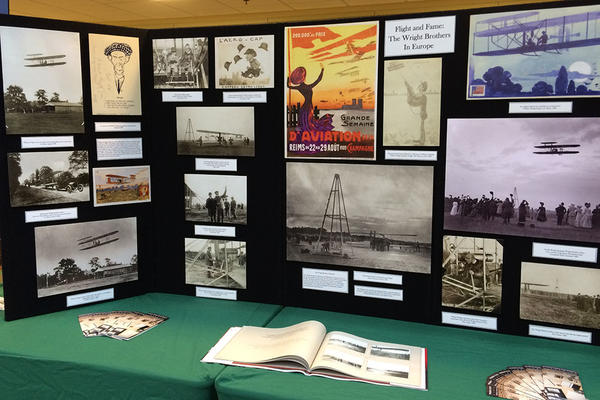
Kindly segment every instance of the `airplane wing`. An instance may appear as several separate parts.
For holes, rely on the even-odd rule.
[[[204,133],[208,134],[226,136],[241,137],[245,137],[245,135],[241,134],[230,133],[226,132],[213,131],[205,130],[195,130],[200,133]]]
[[[497,22],[501,22],[510,21],[521,18],[525,18],[538,15],[540,13],[537,11],[531,11],[527,12],[519,13],[497,17],[491,18],[484,20],[476,22],[479,23],[485,23],[489,24]]]
[[[81,245],[103,238],[113,235],[119,232],[118,229],[117,231],[113,231],[102,235],[92,237],[86,240],[80,242],[77,244]]]
[[[575,41],[551,43],[530,48],[524,47],[518,47],[502,49],[473,53],[474,56],[493,56],[502,55],[519,54],[539,52],[545,52],[553,50],[558,50],[566,48],[572,48],[600,45],[600,37],[598,38],[584,39]]]
[[[111,243],[119,240],[119,238],[115,238],[110,240],[102,242],[102,243],[90,245],[86,247],[79,249],[81,250],[85,250],[97,247]]]
[[[583,13],[570,15],[568,16],[551,18],[534,21],[520,23],[516,23],[511,25],[498,27],[494,26],[489,29],[473,33],[475,37],[484,37],[504,35],[511,33],[527,32],[541,28],[547,28],[551,26],[564,26],[564,25],[593,20],[600,19],[600,12],[592,12],[590,13]]]
[[[42,56],[30,57],[26,57],[23,59],[29,61],[42,60],[47,60],[64,58],[67,56],[65,55],[53,55],[51,56]]]

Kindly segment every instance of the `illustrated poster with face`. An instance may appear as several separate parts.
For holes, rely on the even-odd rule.
[[[135,37],[130,37],[95,34],[89,34],[90,73],[91,77],[92,111],[93,115],[141,115],[141,94],[139,48],[139,39]]]

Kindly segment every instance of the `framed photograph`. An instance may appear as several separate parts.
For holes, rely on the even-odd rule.
[[[37,294],[39,298],[105,286],[138,280],[137,227],[135,217],[125,218],[57,225],[34,227],[35,241],[37,284]]]
[[[285,94],[285,155],[289,158],[314,158],[375,160],[376,137],[378,50],[378,21],[368,21],[338,24],[285,27],[284,76],[286,80]]]
[[[94,206],[106,206],[150,202],[151,200],[150,175],[150,166],[129,166],[125,167],[93,168],[94,200]]]
[[[215,70],[216,76],[215,80],[217,89],[264,88],[274,88],[274,35],[254,35],[250,36],[215,37]]]
[[[209,88],[208,78],[209,74],[208,38],[204,37],[197,37],[193,38],[178,38],[152,39],[154,76],[154,88],[170,89],[193,88]]]
[[[430,274],[432,223],[433,166],[404,166],[347,164],[291,163],[287,164],[287,260],[314,263]]]
[[[442,62],[441,58],[389,60],[384,62],[384,86],[383,141],[384,146],[439,146],[441,98],[441,84]]]
[[[195,238],[185,238],[185,258],[186,284],[239,289],[246,289],[246,261],[247,255],[245,242],[228,240],[203,239]]]
[[[176,107],[177,135],[177,154],[182,155],[227,156],[254,156],[255,152],[254,123],[254,107]]]
[[[246,225],[248,208],[247,199],[247,180],[246,176],[199,174],[184,174],[185,192],[184,196],[185,204],[185,220],[203,222],[214,224],[237,224]]]
[[[512,118],[508,119],[448,119],[447,138],[444,228],[450,230],[588,242],[600,242],[600,206],[595,203],[600,197],[600,187],[596,184],[600,141],[596,140],[600,126],[600,118]]]
[[[74,151],[42,152],[28,152],[8,153],[8,179],[11,207],[35,206],[90,201],[89,180],[88,151],[76,150]]]
[[[445,235],[443,239],[442,280],[442,306],[452,307],[500,314],[502,299],[503,243],[499,240],[488,238]]]
[[[494,99],[592,97],[600,96],[600,79],[597,68],[597,61],[600,56],[600,32],[595,28],[600,14],[600,5],[585,6],[524,10],[486,14],[477,14],[470,17],[467,94],[467,100]]]
[[[89,34],[89,49],[92,102],[92,115],[141,115],[141,94],[140,71],[139,38],[133,37],[98,34]]]
[[[523,262],[521,268],[520,319],[595,329],[600,329],[600,275],[600,269],[594,268],[584,268],[550,264]]]
[[[80,46],[80,33],[28,28],[1,26],[0,31],[0,42],[1,46],[5,120],[7,134],[73,134],[84,133],[83,99]]]

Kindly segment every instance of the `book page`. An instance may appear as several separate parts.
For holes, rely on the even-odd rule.
[[[315,357],[326,333],[326,327],[318,321],[307,321],[289,327],[281,328],[265,328],[246,326],[241,328],[237,334],[215,355],[215,359],[249,363],[261,363],[286,359],[301,363],[307,369]]]
[[[424,389],[426,385],[425,378],[425,352],[423,348],[396,344],[372,341],[345,333],[333,331],[326,335],[320,350],[312,366],[312,371],[325,369],[335,371],[358,378],[403,386],[410,386]]]

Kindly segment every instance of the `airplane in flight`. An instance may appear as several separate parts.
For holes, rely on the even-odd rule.
[[[78,240],[78,246],[84,246],[80,247],[80,251],[86,250],[94,248],[114,242],[119,240],[119,237],[113,237],[120,231],[116,230],[118,231],[113,231],[108,233],[96,236],[87,236]]]
[[[578,154],[580,151],[572,150],[563,150],[566,148],[573,148],[580,147],[580,144],[559,144],[555,141],[551,141],[547,142],[539,142],[542,144],[534,146],[533,148],[545,150],[543,151],[534,151],[533,154],[549,154],[553,155],[558,154],[558,155],[567,154]]]
[[[238,134],[226,132],[203,130],[198,129],[196,132],[215,139],[218,144],[226,144],[229,139],[232,139],[241,140],[247,137],[242,134]]]
[[[60,59],[67,57],[63,54],[51,55],[46,56],[40,53],[34,54],[27,54],[24,60],[31,63],[23,65],[26,67],[43,67],[63,65],[66,64],[66,61],[54,61]]]

